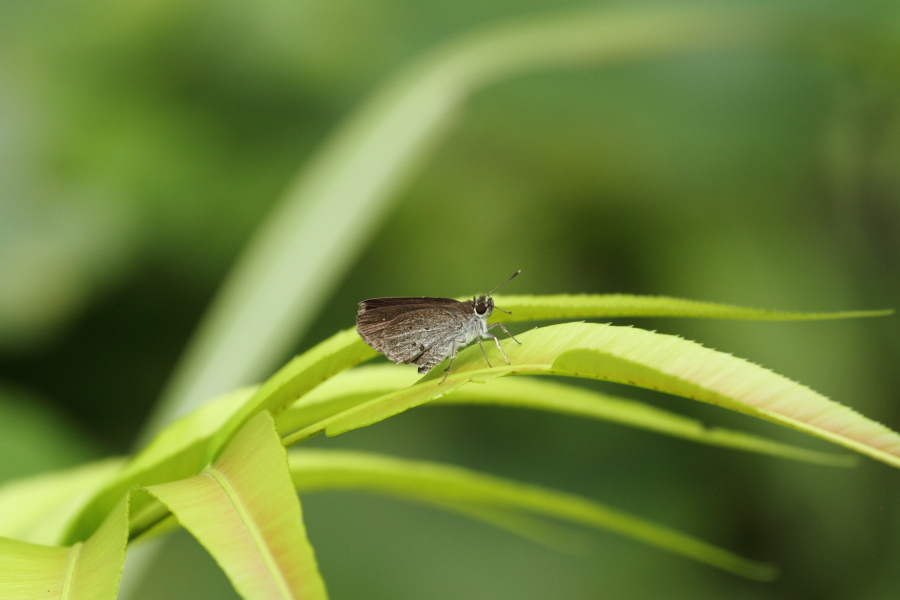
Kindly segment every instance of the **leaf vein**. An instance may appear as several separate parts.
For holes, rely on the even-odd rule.
[[[209,467],[201,474],[210,478],[217,483],[228,499],[248,534],[274,584],[282,598],[293,600],[294,597],[290,590],[290,586],[279,568],[274,556],[265,541],[265,537],[251,517],[243,503],[238,492],[232,485],[226,474],[213,467]]]

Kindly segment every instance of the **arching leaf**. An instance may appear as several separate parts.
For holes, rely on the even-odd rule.
[[[438,404],[487,405],[534,409],[612,422],[705,444],[765,454],[778,457],[831,466],[853,466],[857,462],[854,456],[810,450],[738,431],[708,426],[700,421],[657,408],[641,402],[620,398],[574,386],[530,377],[517,378],[498,378],[484,385],[464,386],[433,401]],[[277,419],[278,430],[286,433],[302,429],[343,411],[351,409],[379,396],[412,386],[419,377],[413,368],[408,369],[385,365],[353,368],[330,380],[304,397]],[[288,435],[285,442],[289,445],[295,437]]]
[[[536,535],[540,540],[557,531],[549,522],[534,520],[548,517],[610,531],[685,557],[752,579],[770,580],[776,572],[772,566],[749,560],[675,530],[635,517],[584,498],[454,467],[427,462],[411,461],[359,452],[303,450],[290,452],[290,463],[295,485],[300,493],[326,489],[360,489],[436,505],[441,508],[459,511],[500,525],[529,537]],[[549,529],[537,531],[535,527],[540,524]]]
[[[545,320],[589,318],[640,317],[683,317],[744,320],[785,321],[828,320],[850,318],[884,316],[892,314],[893,310],[875,310],[820,312],[808,312],[762,309],[660,296],[649,296],[618,294],[565,294],[561,295],[526,295],[494,296],[496,305],[512,313],[495,312],[492,316],[493,322],[505,322],[525,320]]]
[[[87,537],[126,491],[136,486],[146,486],[189,477],[198,473],[207,463],[205,459],[211,439],[233,413],[240,408],[254,392],[255,388],[239,390],[213,400],[166,427],[140,452],[122,468],[101,484],[87,503],[69,521],[61,543],[68,544]],[[132,499],[132,518],[138,517],[138,522],[145,506],[152,500],[145,495],[134,495]]]
[[[11,600],[115,600],[123,566],[128,533],[128,495],[126,494],[93,535],[84,542],[79,542],[70,547],[43,546],[0,537],[0,597]]]
[[[116,477],[103,487],[72,522],[62,541],[69,544],[90,535],[125,490],[135,485],[148,485],[190,475],[212,460],[231,437],[248,419],[261,410],[268,410],[280,419],[280,413],[337,373],[377,355],[351,328],[339,332],[288,363],[255,391],[238,390],[184,417],[165,430]],[[716,318],[771,318],[798,319],[831,318],[880,313],[876,311],[840,313],[801,313],[761,310],[665,298],[647,298],[635,296],[511,296],[505,298],[516,311],[507,320],[523,321],[571,316],[621,316],[625,315],[688,316]],[[438,395],[446,394],[456,385],[449,381],[438,389]],[[466,350],[453,369],[462,373],[460,360],[471,351]],[[138,506],[146,502],[143,497],[137,495],[133,500]],[[436,395],[426,391],[422,397],[425,402]],[[287,426],[279,423],[280,430],[285,431]],[[134,514],[142,514],[137,505]],[[320,414],[323,419],[334,414]]]
[[[271,416],[263,411],[248,422],[227,446],[215,463],[189,479],[150,486],[144,489],[165,505],[214,557],[241,596],[248,599],[323,599],[327,597],[302,521],[301,510],[288,470],[286,454],[275,431]]]
[[[65,530],[71,520],[104,484],[122,468],[125,460],[119,457],[85,464],[68,470],[42,474],[6,483],[0,487],[0,536],[43,545],[54,545],[60,543]]]
[[[453,372],[444,382],[440,367],[435,369],[419,383],[407,389],[387,394],[301,430],[291,441],[325,430],[330,436],[368,425],[451,392],[470,382],[485,382],[504,375],[517,374],[560,375],[601,379],[653,389],[718,405],[787,426],[846,447],[891,465],[900,467],[900,435],[886,427],[795,382],[752,363],[674,336],[659,334],[635,328],[583,323],[571,323],[536,329],[520,335],[521,346],[507,340],[503,345],[512,365],[495,362],[498,366],[487,368],[477,346],[459,353]]]

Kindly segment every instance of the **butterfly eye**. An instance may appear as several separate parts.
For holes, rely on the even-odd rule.
[[[486,304],[484,303],[479,303],[475,305],[475,310],[477,314],[482,315],[486,313],[488,308]]]

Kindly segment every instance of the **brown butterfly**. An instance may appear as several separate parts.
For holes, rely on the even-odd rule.
[[[375,350],[384,354],[394,363],[412,363],[418,365],[418,373],[424,374],[448,357],[451,359],[441,383],[447,378],[458,350],[477,340],[487,363],[491,366],[481,341],[485,339],[493,339],[507,363],[510,364],[496,336],[490,334],[489,329],[498,326],[517,343],[521,343],[500,323],[486,324],[495,307],[490,294],[519,274],[519,270],[488,293],[464,302],[449,298],[419,297],[377,298],[360,302],[357,317],[357,331],[365,342]]]

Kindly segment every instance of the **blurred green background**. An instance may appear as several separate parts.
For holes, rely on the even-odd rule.
[[[527,17],[540,21],[577,2],[285,0],[205,0],[59,3],[33,0],[0,3],[0,481],[132,450],[202,316],[242,248],[303,167],[318,157],[329,136],[390,77],[438,46],[487,25]],[[793,5],[782,35],[789,42],[824,28],[809,52],[764,42],[683,52],[651,52],[612,63],[540,70],[505,80],[475,93],[376,216],[369,215],[344,259],[327,262],[332,281],[310,292],[317,298],[312,322],[290,339],[295,353],[352,324],[359,299],[393,295],[456,296],[484,292],[521,267],[506,293],[627,293],[667,295],[769,308],[829,310],[899,307],[900,289],[900,8],[894,3],[836,1]],[[306,521],[332,598],[661,598],[894,599],[900,595],[900,473],[865,459],[857,470],[835,470],[727,451],[567,417],[474,407],[426,407],[338,438],[312,440],[319,447],[350,447],[449,462],[577,493],[673,526],[784,570],[775,584],[750,583],[612,536],[596,535],[596,554],[580,558],[559,554],[453,515],[362,494],[326,493],[303,498]],[[900,327],[895,317],[844,322],[758,323],[643,319],[635,325],[687,337],[769,367],[900,430]],[[215,565],[186,534],[175,535],[129,599],[235,597]],[[824,445],[764,423],[678,399],[607,385],[607,389],[704,419],[819,448]],[[610,15],[658,9],[609,2]],[[826,34],[836,24],[854,32],[848,39]],[[297,255],[298,270],[320,258]],[[274,371],[291,353],[283,352],[265,372]]]

